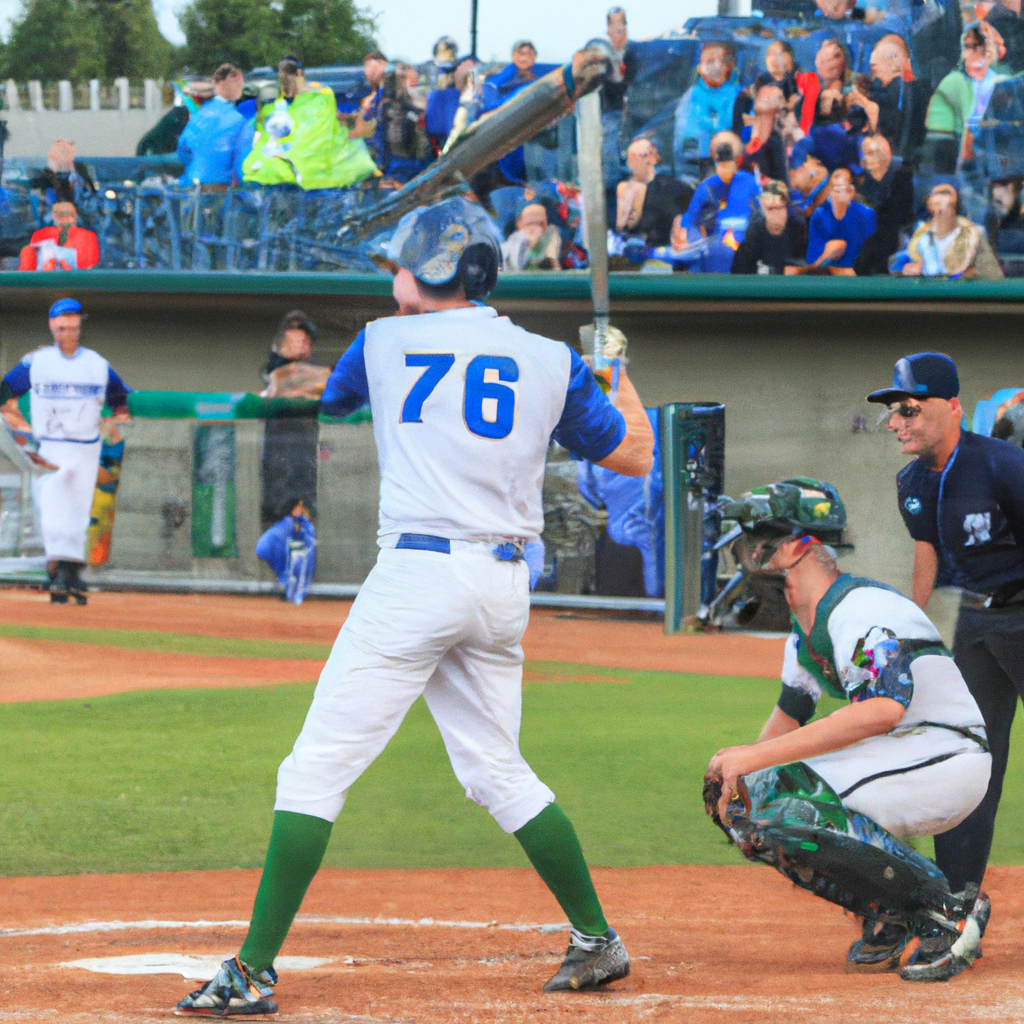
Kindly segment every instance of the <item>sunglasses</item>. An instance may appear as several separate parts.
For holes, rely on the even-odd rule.
[[[923,411],[921,405],[912,405],[905,401],[889,406],[884,417],[890,419],[897,414],[904,419],[912,419],[920,415]]]

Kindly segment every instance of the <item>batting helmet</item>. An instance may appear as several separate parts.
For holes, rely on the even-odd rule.
[[[464,287],[467,298],[481,298],[494,288],[500,263],[500,238],[496,226],[481,206],[458,196],[432,205],[415,209],[401,219],[387,246],[386,254],[391,261],[409,270],[419,281],[432,286],[444,286],[458,279]]]

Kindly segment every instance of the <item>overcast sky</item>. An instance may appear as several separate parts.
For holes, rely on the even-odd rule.
[[[513,41],[529,37],[538,48],[538,59],[543,62],[561,62],[589,39],[604,32],[606,11],[614,0],[478,0],[478,51],[481,57],[506,59]],[[429,58],[434,40],[447,33],[455,37],[463,51],[468,50],[471,0],[448,0],[445,4],[411,0],[369,0],[368,6],[378,15],[379,40],[386,55],[418,62]],[[718,8],[715,0],[653,0],[635,2],[622,2],[628,13],[630,36],[639,39],[656,35],[698,14],[713,14]],[[173,42],[184,42],[175,14],[188,0],[153,0],[162,32]],[[10,20],[20,10],[20,0],[0,0],[0,34],[7,38]]]

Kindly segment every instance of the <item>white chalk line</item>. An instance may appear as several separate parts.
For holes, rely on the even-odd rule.
[[[21,929],[0,929],[0,938],[100,933],[141,930],[198,930],[224,928],[242,929],[249,926],[249,920],[230,920],[214,921],[202,919],[189,921],[147,919],[138,921],[92,921],[70,924]],[[477,930],[493,929],[498,931],[554,933],[570,929],[568,923],[541,924],[537,923],[520,924],[476,921],[442,920],[430,918],[413,919],[298,915],[294,921],[298,924],[356,926],[382,926],[424,928],[430,927]]]

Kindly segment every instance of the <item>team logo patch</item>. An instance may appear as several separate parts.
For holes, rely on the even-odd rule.
[[[989,542],[991,538],[991,512],[968,514],[964,520],[963,527],[968,536],[964,546],[977,546]]]
[[[913,497],[908,497],[904,503],[904,507],[910,514],[915,515],[919,514],[922,510],[922,504],[919,498]]]

